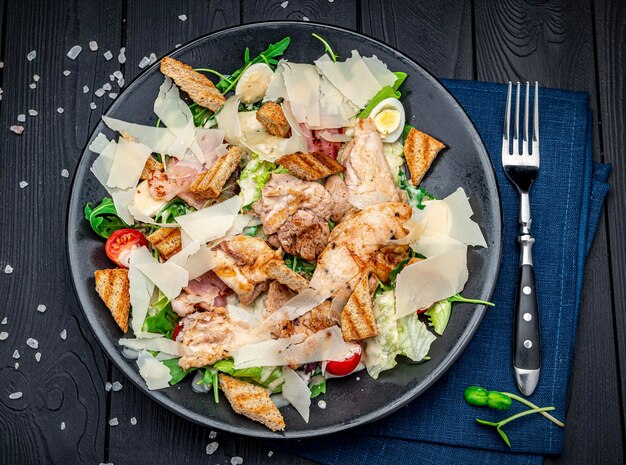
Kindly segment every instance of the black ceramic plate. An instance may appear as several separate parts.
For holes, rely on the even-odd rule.
[[[85,149],[74,179],[69,208],[67,237],[71,273],[79,301],[97,339],[116,366],[137,386],[157,402],[181,416],[203,425],[255,437],[288,438],[310,437],[340,431],[377,419],[394,411],[425,392],[455,361],[473,336],[484,314],[484,307],[457,305],[444,335],[433,342],[430,352],[431,361],[417,365],[402,362],[392,370],[385,372],[375,382],[365,372],[342,379],[328,381],[328,394],[323,397],[329,407],[322,412],[313,401],[309,424],[305,423],[293,407],[282,408],[287,426],[285,433],[273,433],[262,426],[234,413],[225,399],[216,405],[210,396],[193,393],[188,379],[171,389],[148,391],[135,363],[124,358],[117,343],[122,334],[94,289],[93,270],[112,267],[105,254],[103,241],[93,233],[83,217],[83,207],[87,201],[99,201],[106,193],[88,169],[97,155]],[[174,51],[171,55],[195,67],[208,67],[226,72],[240,67],[245,47],[250,47],[253,55],[286,36],[291,36],[291,44],[284,56],[291,61],[310,63],[322,54],[323,46],[310,35],[315,32],[323,36],[343,58],[356,48],[363,56],[377,55],[392,71],[404,71],[409,75],[402,90],[407,122],[443,141],[448,147],[433,165],[422,185],[437,196],[446,196],[461,185],[470,197],[475,219],[481,226],[489,248],[469,250],[468,263],[470,275],[463,294],[477,298],[490,299],[497,278],[501,248],[501,213],[498,189],[492,165],[478,133],[460,106],[435,78],[403,54],[377,41],[356,33],[329,26],[296,22],[274,22],[247,25],[217,32],[194,41]],[[131,122],[154,125],[157,120],[152,112],[153,103],[163,79],[157,63],[145,71],[126,89],[109,109],[107,115]],[[110,137],[112,133],[100,122],[91,138],[102,131]]]

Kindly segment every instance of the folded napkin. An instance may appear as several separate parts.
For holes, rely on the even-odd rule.
[[[517,392],[512,369],[512,347],[514,308],[519,256],[516,241],[518,234],[518,195],[503,173],[500,160],[502,128],[507,88],[501,84],[445,80],[444,84],[464,108],[480,133],[494,165],[501,192],[504,221],[504,238],[502,262],[496,289],[492,299],[497,307],[489,309],[479,329],[463,354],[444,376],[424,394],[405,408],[381,420],[350,431],[318,439],[276,443],[276,447],[324,464],[358,464],[371,463],[402,464],[414,462],[440,464],[494,463],[511,465],[541,463],[545,454],[558,454],[562,451],[564,431],[536,413],[504,427],[513,445],[509,450],[492,427],[477,425],[475,417],[497,422],[513,413],[469,406],[463,400],[463,390],[470,385],[480,385],[493,390]],[[531,195],[533,221],[532,234],[537,239],[533,249],[542,335],[542,365],[540,382],[530,400],[540,406],[555,406],[554,416],[565,419],[570,370],[572,364],[585,259],[592,242],[606,192],[610,166],[592,162],[592,119],[587,94],[542,88],[540,92],[541,168]],[[510,412],[526,410],[515,402]]]

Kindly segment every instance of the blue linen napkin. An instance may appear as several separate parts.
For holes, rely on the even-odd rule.
[[[320,439],[276,443],[276,447],[324,464],[343,465],[370,463],[403,464],[418,460],[423,464],[449,464],[494,463],[510,465],[541,464],[544,454],[557,454],[562,451],[564,430],[538,415],[532,415],[504,427],[513,445],[510,450],[492,428],[476,424],[475,417],[497,422],[511,413],[468,406],[463,399],[463,390],[470,385],[479,385],[496,390],[516,392],[512,367],[513,312],[519,255],[516,245],[519,196],[505,177],[500,165],[501,132],[507,90],[505,85],[479,82],[444,80],[444,84],[467,112],[481,136],[493,162],[501,191],[504,220],[504,240],[501,270],[493,299],[497,307],[489,310],[474,338],[454,366],[425,394],[403,409],[379,421],[348,432]],[[533,218],[534,256],[542,336],[542,369],[540,383],[530,400],[539,406],[555,406],[554,416],[564,420],[575,339],[585,260],[591,245],[607,191],[610,166],[592,162],[592,118],[586,93],[541,88],[540,93],[541,169],[531,197]],[[511,412],[522,411],[526,408],[514,405]]]

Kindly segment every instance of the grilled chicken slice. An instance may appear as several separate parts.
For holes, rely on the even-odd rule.
[[[384,155],[381,137],[372,120],[368,119],[359,119],[355,128],[355,138],[345,147],[341,160],[346,167],[345,176],[345,181],[350,194],[350,198],[362,203],[395,202],[401,201],[389,167]]]
[[[229,356],[232,347],[234,343],[234,337],[228,312],[224,307],[211,307],[207,310],[192,313],[181,320],[182,329],[177,338],[181,346],[182,355],[178,362],[179,366],[185,370],[194,367],[201,367],[212,364]]]
[[[349,203],[349,197],[350,193],[346,184],[339,175],[333,175],[327,178],[325,185],[326,190],[332,195],[333,205],[330,217],[331,220],[336,223],[341,221],[347,213],[354,209],[353,205]]]
[[[226,297],[231,291],[229,287],[221,280],[217,276],[212,270],[197,278],[189,281],[188,285],[180,295],[172,301],[172,310],[182,318],[194,312],[199,309],[209,309],[214,306],[217,307],[226,307],[227,302]]]

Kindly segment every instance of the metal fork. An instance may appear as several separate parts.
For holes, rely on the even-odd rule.
[[[518,81],[517,86],[515,113],[515,124],[513,130],[512,153],[510,145],[510,121],[512,90],[512,83],[509,81],[502,146],[502,163],[505,174],[520,193],[520,212],[519,216],[520,232],[518,239],[521,250],[515,313],[514,354],[513,360],[516,383],[520,391],[527,396],[533,393],[539,381],[541,355],[538,311],[532,253],[532,247],[535,241],[531,234],[531,219],[529,191],[538,174],[540,165],[539,138],[538,85],[535,81],[532,141],[532,152],[529,152],[529,101],[530,87],[528,81],[526,84],[522,146],[521,154],[519,148],[520,85]]]

